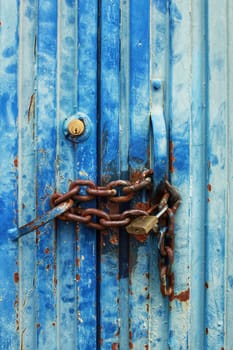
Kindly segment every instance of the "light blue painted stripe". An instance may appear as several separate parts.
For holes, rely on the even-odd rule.
[[[36,112],[36,126],[37,148],[37,216],[47,211],[50,206],[49,201],[55,187],[55,172],[56,146],[56,92],[57,44],[56,40],[57,34],[57,4],[55,0],[38,0],[38,7],[37,48],[37,89]],[[53,326],[56,321],[56,260],[55,237],[52,223],[46,225],[37,232],[37,268],[36,275],[37,301],[37,319],[32,327],[37,327],[37,349],[57,349],[57,342],[56,327]]]
[[[17,98],[17,78],[18,66],[17,62],[18,48],[18,38],[17,34],[18,28],[18,14],[19,16],[18,2],[9,0],[8,2],[1,2],[0,10],[1,14],[0,41],[0,63],[1,69],[0,74],[1,78],[0,91],[0,127],[1,131],[0,144],[0,171],[1,175],[0,190],[0,217],[1,221],[0,238],[0,265],[1,263],[0,275],[0,349],[16,349],[19,345],[17,337],[18,324],[16,324],[16,320],[18,313],[18,288],[14,281],[14,277],[18,282],[17,253],[17,245],[11,242],[8,235],[8,231],[17,225],[17,144],[17,117],[18,113]]]
[[[191,101],[191,89],[192,85],[191,76],[191,41],[186,39],[191,36],[190,15],[191,1],[171,0],[169,9],[170,13],[170,80],[169,84],[170,88],[170,114],[171,119],[170,126],[170,139],[172,143],[171,165],[171,181],[179,190],[182,200],[182,204],[176,215],[175,236],[175,261],[174,265],[175,281],[175,292],[174,301],[170,303],[169,335],[168,344],[171,349],[178,349],[183,350],[189,348],[190,316],[190,303],[189,301],[190,293],[190,239],[190,139]]]
[[[206,141],[207,147],[206,154],[207,168],[206,199],[207,220],[206,233],[206,282],[209,286],[206,290],[206,342],[205,346],[209,349],[219,349],[224,348],[224,323],[225,301],[224,299],[225,287],[224,275],[225,271],[225,249],[227,201],[227,150],[227,99],[227,76],[228,78],[226,53],[227,41],[227,1],[218,2],[214,0],[208,3],[208,36],[207,46],[208,50],[208,78],[207,98],[208,102],[207,107],[207,136]]]
[[[97,113],[96,109],[97,101],[97,25],[97,15],[98,5],[96,0],[83,0],[78,2],[78,40],[77,44],[78,50],[78,60],[77,64],[78,80],[77,100],[78,104],[78,111],[86,113],[89,117],[92,123],[92,131],[88,139],[84,142],[75,147],[75,160],[74,165],[76,172],[76,178],[92,179],[95,183],[97,179],[97,140],[96,136],[97,118]],[[80,277],[78,282],[77,287],[78,339],[77,349],[83,350],[87,350],[96,348],[96,250],[96,232],[81,225],[77,235],[77,253],[79,257],[80,264],[78,267],[77,272]],[[87,206],[94,206],[96,203],[88,203]]]
[[[149,135],[150,79],[150,66],[149,62],[150,52],[149,26],[150,22],[150,4],[136,1],[130,2],[130,132],[129,155],[129,162],[131,175],[147,166],[148,162]],[[148,346],[149,306],[149,250],[148,239],[143,243],[137,241],[134,237],[130,237],[129,257],[129,271],[130,275],[129,296],[129,318],[130,332],[129,347],[143,349]],[[143,201],[138,195],[136,201]]]
[[[36,1],[25,1],[20,3],[19,42],[19,68],[18,87],[19,109],[19,154],[18,158],[19,180],[19,202],[18,206],[19,214],[19,227],[31,221],[36,215],[35,211],[36,203],[36,175],[35,152],[35,135],[34,131],[35,119],[35,45],[37,16],[36,9]],[[19,282],[20,286],[19,303],[19,339],[20,343],[19,347],[23,347],[29,349],[36,346],[36,327],[31,327],[35,323],[36,313],[35,296],[36,298],[35,285],[36,249],[35,242],[36,236],[35,232],[24,238],[18,241],[19,253]]]
[[[191,160],[191,204],[190,227],[191,263],[190,267],[191,271],[191,306],[190,315],[191,319],[190,336],[190,343],[193,348],[200,349],[204,349],[204,335],[205,327],[204,323],[205,283],[205,271],[204,267],[205,261],[205,213],[206,199],[204,194],[206,190],[205,183],[206,170],[205,163],[205,101],[205,80],[206,76],[205,45],[205,23],[206,19],[205,4],[203,1],[193,1],[192,4],[192,93],[192,117],[191,124],[192,132],[190,140]]]
[[[119,96],[120,100],[119,131],[120,142],[119,146],[120,166],[120,177],[127,180],[129,179],[129,140],[130,118],[129,112],[130,108],[130,39],[130,0],[121,0],[120,3],[120,73],[119,77],[120,81],[120,92]],[[124,228],[120,232],[119,263],[119,274],[120,278],[119,293],[119,310],[120,324],[119,347],[121,349],[127,349],[129,345],[129,297],[128,293],[129,289],[129,240]],[[122,206],[119,210],[123,210]]]
[[[225,307],[225,344],[224,348],[229,349],[233,348],[232,325],[233,327],[233,312],[232,314],[233,306],[233,267],[232,263],[233,251],[233,237],[232,233],[233,221],[233,215],[230,214],[233,212],[232,206],[233,190],[233,165],[232,161],[233,157],[233,124],[232,120],[233,112],[233,67],[232,63],[233,57],[233,30],[232,26],[233,22],[233,2],[228,1],[227,13],[227,17],[228,23],[227,30],[228,40],[226,44],[227,45],[228,63],[227,70],[228,68],[228,73],[227,77],[228,81],[228,90],[227,94],[228,100],[228,114],[227,119],[228,123],[227,127],[228,131],[227,133],[228,145],[228,179],[227,183],[228,189],[228,207],[227,211],[228,215],[228,222],[226,242],[226,262],[225,291],[225,298],[226,302]]]
[[[56,187],[58,192],[64,193],[68,191],[70,181],[75,180],[76,174],[75,168],[76,150],[73,143],[65,138],[63,131],[63,124],[65,119],[74,114],[77,110],[77,100],[76,96],[77,88],[77,20],[78,14],[76,1],[58,1],[58,23],[57,42],[58,46],[57,53],[57,143],[56,166]],[[77,261],[76,236],[76,225],[73,223],[66,223],[59,221],[57,223],[57,328],[57,346],[61,349],[77,349],[77,293],[77,273],[76,269]]]
[[[99,179],[103,186],[109,182],[120,178],[119,159],[119,68],[120,70],[119,61],[120,44],[119,37],[119,0],[108,1],[104,0],[101,3],[101,25],[100,76],[100,89],[101,107],[99,112],[100,116],[99,143]],[[99,326],[100,332],[99,337],[100,349],[106,349],[118,348],[120,327],[119,320],[119,229],[113,229],[100,234],[99,250],[100,258],[100,279],[99,288],[100,322]],[[109,210],[119,212],[119,205],[115,204],[109,204]]]
[[[167,91],[169,83],[167,74],[169,57],[168,58],[169,45],[168,4],[166,0],[163,1],[151,0],[150,31],[150,54],[151,100],[152,112],[151,110],[152,120],[156,117],[153,133],[153,138],[157,151],[153,149],[153,143],[151,146],[151,162],[154,169],[154,183],[158,184],[164,176],[167,171],[168,161],[168,137],[167,126],[164,122],[169,118],[166,114],[168,104],[167,97]],[[160,290],[160,282],[158,264],[158,238],[152,235],[149,242],[150,250],[150,259],[149,263],[150,277],[149,287],[150,295],[149,330],[149,349],[163,349],[167,348],[168,336],[168,298],[163,297]],[[155,82],[162,84],[160,88]],[[158,110],[160,113],[156,115],[155,110]],[[159,139],[162,139],[163,142],[161,146]],[[156,163],[160,160],[160,164]]]

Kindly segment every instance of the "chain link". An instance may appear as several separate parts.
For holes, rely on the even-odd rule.
[[[168,208],[159,220],[159,262],[158,260],[160,279],[160,287],[162,295],[171,297],[174,293],[174,275],[172,271],[172,267],[174,260],[174,236],[175,214],[181,202],[180,196],[176,189],[166,180],[159,187],[156,191],[155,202],[149,201],[149,206],[146,210],[136,209],[130,209],[126,210],[121,213],[111,213],[109,209],[112,205],[107,205],[109,202],[118,206],[121,203],[131,202],[137,192],[147,190],[151,195],[152,191],[152,180],[153,170],[149,169],[140,174],[139,179],[133,182],[122,180],[112,181],[105,186],[97,186],[93,181],[79,179],[72,182],[69,187],[69,191],[66,194],[54,193],[51,198],[51,206],[54,207],[63,202],[68,202],[71,198],[75,204],[66,212],[58,217],[62,220],[78,222],[96,230],[105,230],[127,226],[136,216],[147,216],[156,213],[166,207]],[[81,203],[86,203],[91,201],[93,206],[96,205],[104,209],[81,207]]]

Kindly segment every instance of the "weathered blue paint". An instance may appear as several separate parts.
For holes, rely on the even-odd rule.
[[[227,58],[224,52],[227,44],[227,39],[228,27],[226,14],[227,2],[222,2],[221,7],[215,0],[212,4],[208,4],[206,10],[208,17],[207,27],[208,47],[207,55],[208,73],[207,77],[206,105],[207,109],[206,118],[206,132],[207,136],[206,143],[206,247],[206,287],[206,302],[205,321],[206,333],[205,346],[208,348],[215,348],[217,343],[219,348],[224,348],[225,344],[224,328],[224,322],[228,321],[224,318],[225,302],[225,270],[224,261],[226,245],[227,221],[227,201],[232,199],[227,199],[227,185],[221,186],[228,183],[227,166],[227,112]],[[216,19],[213,14],[214,7],[218,12],[218,26],[216,26]],[[210,161],[214,158],[218,161],[214,164]],[[214,44],[218,41],[218,45]],[[217,91],[215,87],[217,83]]]
[[[232,178],[232,79],[232,30],[233,6],[229,1],[153,0],[146,2],[118,0],[61,0],[0,1],[0,63],[1,67],[0,106],[1,147],[0,160],[0,215],[1,219],[0,246],[0,349],[132,349],[229,349],[233,348],[232,331],[233,284],[232,255]],[[182,205],[176,216],[175,277],[175,294],[169,299],[161,297],[157,262],[158,258],[157,237],[152,235],[142,242],[128,236],[123,229],[100,234],[83,226],[59,221],[51,222],[14,242],[10,239],[17,229],[35,220],[50,209],[49,200],[53,192],[66,192],[71,181],[77,178],[91,179],[100,184],[119,178],[136,178],[145,167],[155,167],[154,182],[158,183],[165,173],[182,194]],[[88,137],[77,144],[67,139],[63,132],[64,120],[81,112],[89,117],[91,125]],[[146,199],[145,193],[135,199],[142,204]],[[118,206],[113,204],[111,210],[118,211]],[[170,145],[169,165],[167,158]]]
[[[100,125],[98,137],[99,143],[99,160],[100,164],[99,181],[103,185],[120,177],[119,136],[119,82],[120,61],[119,50],[120,40],[119,33],[120,29],[119,25],[120,21],[119,14],[119,0],[114,0],[110,2],[105,0],[101,2],[100,17],[100,31],[101,44],[99,53],[100,57],[100,72],[101,86],[99,98],[99,107]],[[120,331],[119,298],[119,230],[114,229],[107,233],[100,233],[99,252],[99,274],[100,278],[99,289],[99,329],[98,340],[100,349],[111,349],[113,345],[118,349]],[[114,204],[108,209],[117,211],[119,206]]]
[[[149,144],[150,102],[148,98],[150,90],[150,64],[149,60],[150,54],[150,9],[149,2],[145,3],[135,1],[131,1],[130,4],[130,109],[129,113],[130,117],[129,150],[129,164],[132,177],[137,172],[148,166],[148,156]],[[130,336],[129,343],[129,347],[134,348],[147,348],[149,341],[148,337],[149,319],[149,306],[148,302],[149,288],[149,240],[147,239],[143,242],[139,242],[133,237],[129,237],[129,252],[129,332]],[[137,200],[143,202],[143,197],[138,196]]]
[[[36,151],[36,216],[40,215],[50,208],[49,198],[55,187],[56,165],[54,161],[56,157],[56,82],[57,62],[56,58],[57,50],[57,41],[53,39],[56,37],[57,29],[57,5],[55,0],[48,0],[42,1],[38,0],[38,12],[36,48],[36,91],[35,106],[36,120],[35,133],[37,142],[35,147]],[[35,276],[36,296],[36,317],[34,321],[34,326],[36,329],[36,345],[38,349],[49,347],[56,350],[57,335],[56,330],[52,323],[56,321],[57,306],[55,281],[56,275],[56,252],[54,223],[49,223],[45,226],[40,228],[37,232],[37,240]]]
[[[1,230],[0,239],[0,263],[1,263],[0,276],[0,349],[9,349],[13,346],[18,347],[17,327],[19,299],[18,288],[19,277],[17,262],[17,245],[9,240],[8,230],[17,226],[17,185],[16,181],[17,177],[17,116],[18,110],[17,97],[17,67],[18,63],[17,59],[18,51],[18,3],[14,1],[9,1],[5,6],[1,6],[0,49],[1,70],[0,99],[1,106],[0,111],[0,128],[1,132],[0,145],[0,171],[1,175],[0,188],[0,205]],[[16,67],[13,72],[8,67]]]

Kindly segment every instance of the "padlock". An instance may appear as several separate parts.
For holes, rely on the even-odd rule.
[[[133,220],[130,224],[126,226],[126,231],[130,234],[138,235],[142,235],[149,234],[150,231],[158,232],[158,221],[159,217],[163,215],[167,210],[169,206],[165,205],[156,215],[146,216],[140,216]]]

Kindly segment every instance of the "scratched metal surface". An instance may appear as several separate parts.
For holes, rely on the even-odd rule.
[[[233,53],[233,6],[231,1],[173,0],[152,0],[148,1],[128,0],[0,0],[0,208],[0,350],[31,349],[97,349],[101,350],[154,349],[205,349],[212,350],[233,349],[232,331],[233,283],[232,258],[233,254],[232,223],[233,170],[232,115],[233,85],[232,65]],[[175,292],[169,300],[161,296],[159,288],[157,239],[151,236],[145,240],[128,237],[123,229],[110,231],[108,235],[66,222],[51,222],[15,242],[11,240],[11,234],[17,226],[22,226],[49,209],[49,197],[55,191],[66,192],[70,182],[76,178],[90,179],[103,184],[118,178],[137,178],[137,171],[154,166],[154,158],[162,156],[169,145],[170,150],[168,171],[171,182],[179,189],[183,202],[176,216],[175,273]],[[90,137],[82,143],[76,145],[64,138],[63,123],[66,117],[78,111],[85,113],[91,118],[92,130]],[[158,126],[152,139],[150,116],[165,121],[165,127],[161,124],[163,135],[159,135]],[[142,195],[136,199],[143,203],[147,199]],[[161,172],[154,176],[155,182],[160,180]],[[119,210],[114,203],[110,210]],[[156,144],[157,137],[162,144]]]

